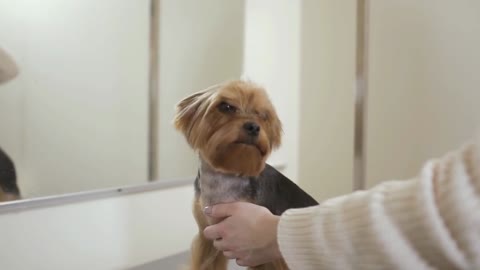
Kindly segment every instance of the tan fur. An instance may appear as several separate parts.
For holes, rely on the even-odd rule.
[[[242,81],[233,81],[220,85],[214,86],[189,96],[178,103],[176,115],[174,122],[176,128],[183,133],[190,146],[199,153],[200,157],[218,172],[223,173],[242,176],[258,176],[265,167],[265,163],[272,150],[280,146],[282,133],[280,120],[264,89],[250,82]],[[193,212],[199,231],[192,244],[192,255],[189,270],[225,270],[227,266],[227,260],[222,253],[216,250],[212,242],[203,237],[203,230],[209,225],[217,222],[213,220],[208,220],[203,213],[203,204],[200,196],[194,199]],[[247,122],[255,122],[261,129],[255,142],[244,143],[250,139],[242,126]],[[281,260],[272,263],[252,268],[256,270],[287,270],[286,264]],[[218,108],[223,101],[236,108],[235,112],[226,113]]]
[[[234,81],[224,85],[216,86],[194,94],[181,101],[177,106],[177,112],[175,120],[175,127],[183,133],[191,147],[199,152],[200,156],[219,172],[250,176],[257,176],[264,168],[266,159],[273,149],[281,145],[281,124],[275,111],[264,89],[252,83],[241,81]],[[247,121],[255,121],[261,128],[256,147],[249,145],[234,143],[245,139],[246,135],[242,132],[242,126]],[[217,107],[223,100],[239,109],[237,113],[229,115],[220,112]],[[240,155],[243,159],[237,159]]]
[[[202,232],[209,224],[207,221],[205,216],[202,211],[203,207],[201,201],[195,198],[193,206],[193,213],[198,225],[199,232],[192,242],[191,253],[190,270],[222,270],[227,269],[227,260],[222,253],[215,249],[212,242],[208,240],[204,237]]]

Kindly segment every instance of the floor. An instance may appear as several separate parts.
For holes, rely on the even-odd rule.
[[[128,270],[183,270],[182,268],[188,260],[189,252],[185,252],[175,255],[171,256],[155,261],[131,268]],[[247,268],[237,266],[234,261],[230,261],[229,270],[243,270]]]

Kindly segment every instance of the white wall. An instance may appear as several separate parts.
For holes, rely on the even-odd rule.
[[[405,1],[372,1],[371,16],[370,87],[368,120],[368,163],[367,170],[369,185],[390,179],[402,179],[415,175],[426,160],[440,155],[453,149],[472,136],[480,125],[480,77],[476,74],[480,66],[480,2],[471,0],[426,2],[422,1],[407,0]]]
[[[186,143],[182,134],[173,129],[174,107],[184,97],[213,85],[228,80],[237,79],[241,76],[243,53],[244,10],[244,1],[210,0],[206,1],[188,0],[162,0],[160,10],[160,65],[159,69],[160,92],[159,99],[160,109],[159,124],[160,128],[159,141],[159,171],[160,179],[195,176],[198,165],[198,158]]]
[[[2,245],[0,245],[0,264],[2,269],[28,270],[35,269],[43,270],[68,269],[90,270],[123,269],[152,261],[187,250],[197,229],[191,213],[192,187],[187,187],[170,189],[139,194],[72,204],[0,215],[0,231],[2,231]]]
[[[243,72],[245,78],[250,79],[262,85],[266,88],[283,124],[283,138],[282,147],[272,154],[268,162],[272,164],[279,164],[286,165],[285,175],[296,182],[298,178],[298,157],[299,123],[300,57],[301,2],[284,0],[267,0],[261,1],[247,0],[245,12],[245,52]]]
[[[345,0],[328,1],[304,0],[302,12],[301,81],[299,121],[300,133],[299,147],[300,151],[299,172],[299,183],[317,198],[321,200],[352,191],[353,149],[354,86],[356,5],[355,1]]]
[[[20,189],[25,197],[52,195],[104,187],[146,182],[147,167],[147,124],[148,14],[149,0],[133,1],[64,1],[60,0],[36,1],[20,0],[14,2],[0,0],[0,43],[8,49],[20,66],[20,75],[13,83],[0,87],[0,122],[1,128],[0,143],[12,156],[17,166]]]
[[[36,197],[106,187],[147,182],[147,143],[149,8],[149,1],[73,1],[47,0],[40,4],[25,0],[14,3],[7,1],[0,2],[0,29],[2,46],[11,50],[21,68],[21,74],[14,82],[1,87],[0,96],[0,123],[3,127],[0,136],[0,144],[13,158],[18,168],[20,189],[25,197]],[[209,0],[200,2],[191,0],[161,0],[160,25],[159,165],[160,179],[180,178],[194,176],[197,168],[197,158],[187,145],[182,135],[173,128],[174,105],[187,95],[219,82],[241,77],[243,54],[244,3],[240,1]]]

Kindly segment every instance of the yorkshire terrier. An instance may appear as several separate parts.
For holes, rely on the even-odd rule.
[[[200,167],[194,184],[195,192],[193,212],[200,231],[192,243],[190,270],[226,270],[228,260],[222,253],[216,250],[212,242],[203,237],[203,231],[208,225],[219,222],[206,217],[203,213],[204,206],[237,201],[246,201],[266,207],[275,215],[280,215],[288,209],[306,207],[319,204],[312,197],[266,162],[267,156],[281,144],[282,126],[277,114],[264,89],[253,83],[239,80],[217,85],[187,97],[178,103],[174,123],[176,128],[183,133],[189,145],[200,155]],[[282,259],[274,262],[251,268],[257,270],[282,270],[288,268]]]

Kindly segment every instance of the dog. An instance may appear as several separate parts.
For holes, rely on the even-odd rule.
[[[265,207],[276,215],[280,215],[288,209],[318,205],[317,201],[274,168],[265,162],[272,151],[281,145],[282,125],[272,104],[265,90],[251,81],[235,80],[211,87],[187,97],[177,104],[174,125],[185,137],[190,147],[199,154],[200,166],[194,185],[195,193],[193,212],[199,231],[192,243],[189,270],[227,270],[228,259],[214,247],[212,242],[206,239],[202,232],[207,226],[219,222],[206,217],[203,213],[204,206],[239,201],[251,202]],[[284,260],[281,260],[248,269],[280,270],[288,268]]]
[[[15,167],[13,162],[7,154],[0,148],[0,202],[16,200],[20,199],[20,192],[17,184],[16,173]]]

